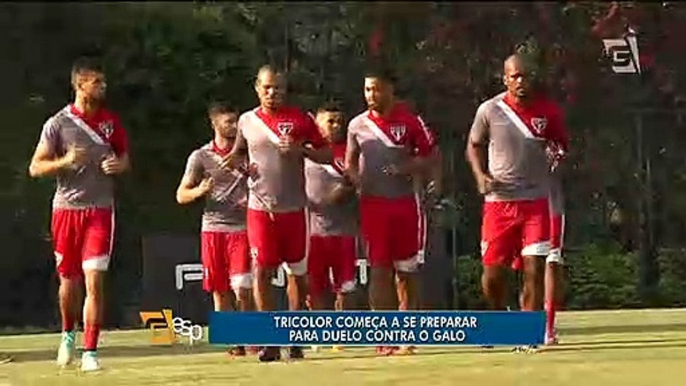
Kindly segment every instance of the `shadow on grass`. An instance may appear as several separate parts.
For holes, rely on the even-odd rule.
[[[198,344],[192,347],[179,345],[175,346],[146,346],[142,345],[128,346],[103,346],[98,348],[99,355],[102,357],[112,358],[129,357],[133,358],[138,357],[164,356],[175,355],[190,355],[225,352],[226,348],[207,344]],[[18,351],[9,353],[13,358],[13,363],[29,362],[36,361],[51,361],[55,360],[57,352],[54,348],[47,350],[36,350]]]
[[[641,325],[616,325],[598,326],[570,327],[560,328],[560,332],[563,334],[574,335],[589,335],[610,334],[633,333],[645,333],[668,332],[686,332],[686,323],[676,323],[674,324],[669,324],[649,325],[645,326]]]
[[[552,347],[543,347],[540,353],[553,352],[579,352],[586,351],[667,348],[673,348],[686,347],[686,337],[676,337],[674,338],[610,340],[565,343]],[[214,346],[206,343],[196,345],[192,347],[184,345],[168,346],[135,345],[121,346],[102,346],[98,350],[102,358],[135,358],[177,355],[193,355],[215,353],[224,353],[226,349],[224,346]],[[489,349],[473,346],[430,348],[419,347],[415,356],[428,356],[466,354],[500,354],[510,352],[512,347],[506,346],[499,346]],[[328,351],[325,355],[306,353],[306,361],[348,360],[370,358],[385,358],[375,354],[373,346],[366,349],[356,348],[344,351],[339,355],[331,355]],[[13,358],[13,363],[44,361],[54,361],[57,354],[55,349],[16,351],[9,353]],[[682,331],[661,329],[658,331]],[[646,332],[645,327],[639,332]],[[620,332],[627,332],[626,328]],[[615,334],[620,331],[614,329]],[[602,333],[608,333],[606,329]]]

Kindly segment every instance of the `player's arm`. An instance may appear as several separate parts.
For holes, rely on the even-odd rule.
[[[394,174],[415,175],[426,176],[429,172],[436,160],[435,156],[436,142],[434,136],[419,117],[416,117],[416,121],[412,131],[412,143],[411,143],[413,155],[407,162],[395,166],[394,171],[392,167],[390,172]]]
[[[57,156],[57,145],[60,141],[58,124],[51,118],[45,124],[42,130],[39,141],[37,145],[29,165],[29,175],[35,178],[55,175],[63,170],[82,165],[86,162],[87,154],[85,149],[78,147],[70,147],[63,156]]]
[[[304,122],[306,137],[301,148],[303,156],[308,158],[314,162],[320,164],[329,164],[333,163],[333,153],[330,147],[325,146],[326,142],[317,128],[316,124],[311,115],[306,115],[304,118]]]
[[[481,194],[488,194],[492,189],[493,180],[487,169],[487,154],[486,149],[489,139],[489,125],[486,119],[486,105],[482,104],[477,111],[475,118],[469,133],[466,149],[466,157],[476,181],[478,189]]]
[[[361,153],[361,148],[354,133],[349,125],[348,129],[346,150],[344,160],[344,174],[347,184],[351,186],[352,189],[359,190],[360,182],[359,161]]]
[[[546,150],[549,158],[551,172],[558,172],[559,165],[564,165],[569,149],[569,136],[566,128],[563,110],[557,106],[555,106],[550,117],[550,121],[547,132],[548,142]]]
[[[197,158],[196,152],[189,157],[186,170],[177,189],[176,195],[176,199],[179,204],[187,204],[193,202],[207,194],[211,189],[213,185],[212,177],[202,178],[203,172],[201,164]]]
[[[239,120],[236,135],[232,149],[223,159],[220,164],[221,169],[234,169],[239,168],[243,165],[247,158],[248,152],[248,148],[247,141],[242,132],[242,128],[244,120],[241,116]]]
[[[431,156],[431,160],[429,174],[429,193],[434,195],[438,197],[442,196],[443,192],[443,180],[442,176],[443,174],[442,153],[437,145]]]
[[[115,116],[113,119],[114,127],[111,140],[110,140],[113,152],[101,162],[101,167],[104,173],[108,175],[118,175],[130,170],[131,166],[130,159],[128,151],[129,147],[128,138],[126,132],[122,126],[119,118]]]

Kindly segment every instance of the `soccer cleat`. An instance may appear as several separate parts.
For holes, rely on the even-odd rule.
[[[0,356],[0,365],[3,364],[9,363],[13,361],[13,357],[7,354],[1,353]]]
[[[293,346],[289,348],[289,359],[293,360],[296,359],[304,359],[304,353],[301,347],[295,346]]]
[[[312,345],[314,346],[311,346],[311,351],[315,353],[319,352],[320,350],[320,346],[316,345]]]
[[[390,346],[377,346],[376,350],[376,354],[382,356],[390,356],[394,354],[397,349],[398,351],[398,347]]]
[[[242,356],[246,356],[246,350],[244,346],[235,346],[237,347],[233,347],[228,350],[228,354],[231,356],[235,356],[237,357]]]
[[[260,349],[259,347],[253,346],[248,346],[246,350],[248,355],[256,355],[259,353]]]
[[[396,355],[412,355],[416,354],[416,347],[414,346],[400,346],[395,352]]]
[[[97,355],[97,351],[85,351],[82,356],[81,365],[81,372],[92,372],[101,370],[100,364]]]
[[[281,360],[281,354],[279,346],[269,346],[267,347],[263,347],[258,354],[258,358],[260,362],[272,362]]]
[[[548,333],[546,334],[545,341],[545,345],[557,345],[559,344],[559,340],[557,335],[556,332],[552,331],[554,332]]]
[[[68,365],[72,363],[76,353],[75,346],[75,339],[76,335],[75,331],[66,331],[62,333],[62,339],[58,350],[57,361],[57,365],[63,367]]]
[[[537,352],[538,352],[538,346],[536,345],[527,345],[525,346],[518,346],[513,348],[512,352],[518,353],[522,353],[533,354]]]

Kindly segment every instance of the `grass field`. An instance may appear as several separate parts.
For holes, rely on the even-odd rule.
[[[60,370],[53,364],[59,337],[54,334],[22,335],[0,337],[0,352],[10,352],[15,358],[13,363],[0,365],[0,385],[166,385],[286,385],[300,383],[304,385],[397,385],[418,386],[427,381],[430,386],[449,385],[524,385],[528,386],[575,385],[629,386],[634,385],[666,386],[686,384],[686,309],[671,310],[610,311],[562,313],[559,317],[561,345],[542,350],[535,354],[511,353],[508,348],[483,349],[472,347],[438,348],[420,348],[418,355],[402,357],[375,357],[371,348],[351,348],[335,354],[326,349],[316,353],[306,352],[307,357],[304,361],[261,364],[253,357],[234,359],[226,356],[222,348],[203,344],[192,346],[162,347],[149,345],[150,334],[148,330],[108,332],[103,333],[100,354],[104,370],[94,374],[81,374],[76,367]]]

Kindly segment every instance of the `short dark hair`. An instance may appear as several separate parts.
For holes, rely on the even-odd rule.
[[[285,71],[275,65],[268,64],[264,65],[259,68],[255,78],[256,85],[259,79],[260,75],[266,72],[270,72],[276,75],[284,76],[285,75]]]
[[[224,101],[214,101],[208,104],[208,115],[211,117],[220,114],[238,114],[238,109],[228,103]]]
[[[103,73],[103,68],[100,60],[94,57],[81,57],[76,59],[72,65],[72,75],[79,74],[85,72],[92,72]]]
[[[340,104],[336,101],[334,100],[330,100],[325,102],[317,109],[317,113],[330,112],[337,113],[341,113],[342,111]]]
[[[368,69],[365,73],[365,78],[375,78],[380,80],[385,83],[392,85],[396,83],[397,79],[395,75],[391,69],[384,66],[374,67]]]

